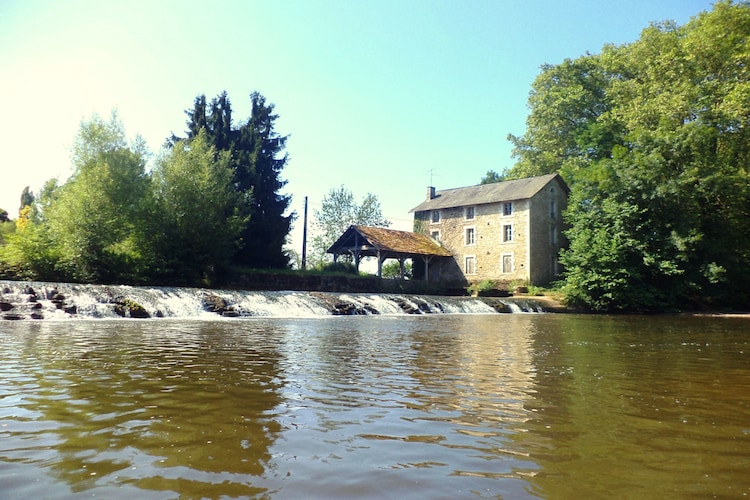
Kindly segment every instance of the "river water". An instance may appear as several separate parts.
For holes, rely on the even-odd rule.
[[[301,318],[20,321],[0,323],[0,497],[7,498],[553,498],[735,498],[750,495],[750,319],[669,316],[619,317],[554,314],[450,314],[446,315]]]

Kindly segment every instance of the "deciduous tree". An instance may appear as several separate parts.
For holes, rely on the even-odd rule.
[[[142,219],[143,201],[148,189],[149,179],[145,171],[147,152],[144,142],[139,138],[130,143],[117,116],[114,112],[108,122],[96,116],[82,123],[74,145],[72,159],[75,172],[64,185],[56,189],[43,213],[43,229],[58,254],[55,270],[62,278],[78,281],[106,282],[127,280],[139,274],[139,250],[136,246],[135,234]]]
[[[501,182],[505,180],[505,175],[497,172],[493,170],[488,170],[485,175],[480,181],[480,184],[487,184]]]
[[[589,55],[554,66],[545,66],[532,87],[527,134],[512,138],[518,162],[510,172],[511,177],[561,171],[572,190],[567,216],[570,247],[560,259],[566,268],[566,289],[573,300],[596,310],[641,310],[685,307],[697,300],[737,306],[747,304],[750,296],[745,285],[750,277],[750,129],[750,3],[724,0],[681,27],[671,22],[652,24],[630,45],[604,47],[600,55]]]
[[[247,216],[240,213],[237,200],[240,195],[234,188],[230,151],[217,152],[209,141],[205,130],[200,130],[192,140],[177,142],[174,147],[163,152],[156,162],[153,178],[155,208],[151,231],[154,253],[153,272],[163,280],[175,284],[211,284],[226,271],[236,250],[240,234],[247,222]]]
[[[338,188],[331,189],[322,201],[321,210],[313,210],[314,218],[313,227],[316,233],[312,243],[312,252],[313,260],[324,261],[326,251],[343,233],[350,225],[360,225],[378,227],[390,227],[390,222],[383,216],[378,198],[369,192],[364,198],[361,203],[357,203],[352,192],[342,185]]]

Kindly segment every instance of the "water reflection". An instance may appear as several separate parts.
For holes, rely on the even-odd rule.
[[[89,323],[97,330],[70,328],[68,324],[38,324],[34,333],[15,340],[24,343],[20,355],[10,367],[3,359],[4,372],[12,377],[4,381],[5,394],[26,395],[14,401],[2,400],[3,436],[28,442],[28,448],[7,450],[4,459],[43,466],[76,492],[111,484],[135,486],[140,489],[179,492],[187,496],[217,496],[222,494],[257,495],[264,490],[248,485],[244,475],[262,475],[270,459],[268,450],[279,431],[279,425],[265,414],[279,404],[278,356],[268,342],[256,345],[252,331],[238,335],[210,323],[139,325],[121,322]]]
[[[541,468],[532,478],[534,495],[550,498],[583,497],[661,498],[665,496],[733,497],[750,495],[750,480],[744,471],[750,470],[750,374],[747,355],[750,342],[746,335],[747,319],[709,319],[681,317],[628,317],[610,318],[575,316],[551,318],[540,316],[534,317],[534,363],[537,369],[536,394],[526,406],[536,417],[529,421],[529,432],[513,436]]]
[[[288,431],[272,448],[279,461],[278,475],[290,477],[282,492],[289,497],[305,494],[307,484],[325,485],[317,496],[342,498],[354,496],[443,497],[475,495],[523,494],[526,481],[516,471],[535,467],[516,447],[510,436],[522,428],[528,414],[522,406],[533,384],[529,332],[522,323],[509,315],[501,322],[490,322],[483,316],[448,316],[439,318],[385,318],[364,322],[359,318],[340,318],[335,321],[318,322],[319,329],[310,328],[304,342],[285,342],[281,349],[287,406],[280,414]]]
[[[750,374],[747,320],[664,317],[600,317],[522,314],[304,319],[272,319],[204,322],[148,321],[82,321],[3,324],[0,333],[0,491],[13,497],[65,498],[79,496],[154,498],[272,497],[277,498],[402,498],[737,497],[750,494]]]

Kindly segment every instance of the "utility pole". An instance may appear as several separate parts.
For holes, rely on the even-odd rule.
[[[303,231],[302,252],[301,262],[301,266],[302,270],[306,270],[306,254],[307,232],[307,224],[308,202],[308,198],[309,197],[305,196],[304,203]]]

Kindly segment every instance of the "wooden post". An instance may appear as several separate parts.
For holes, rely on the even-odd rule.
[[[308,198],[309,197],[305,196],[304,201],[304,207],[303,230],[302,252],[301,263],[301,269],[304,270],[306,269],[306,253],[307,231],[308,202]],[[334,261],[335,263],[335,256]]]

